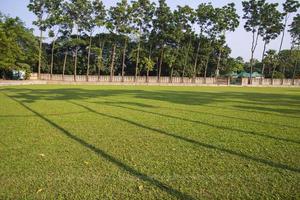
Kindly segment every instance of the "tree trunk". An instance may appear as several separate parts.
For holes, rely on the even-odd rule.
[[[98,81],[100,81],[101,71],[100,67],[98,67]]]
[[[163,45],[161,52],[161,56],[159,65],[158,74],[158,81],[157,79],[158,83],[160,83],[161,71],[163,61],[164,51],[164,47]]]
[[[194,66],[194,71],[193,82],[195,82],[196,74],[196,73],[198,62],[199,53],[200,49],[201,41],[202,33],[202,29],[200,32],[199,40],[197,48],[196,56]]]
[[[102,53],[103,51],[101,46],[100,44],[99,53],[98,62],[97,60],[98,64],[98,78],[97,76],[99,82],[100,80],[101,73],[102,61]]]
[[[170,78],[169,82],[172,83],[173,83],[173,66],[171,66]]]
[[[220,73],[217,71],[219,71],[220,63],[222,54],[222,50],[220,49],[219,48],[219,53],[218,58],[216,72]],[[219,74],[216,75],[219,76]]]
[[[295,79],[296,73],[298,62],[298,61],[297,59],[294,67],[292,81],[292,85],[295,85]]]
[[[146,78],[146,83],[149,83],[149,69],[147,69]]]
[[[110,82],[114,81],[113,80],[113,77],[114,73],[113,75],[114,71],[113,73],[114,69],[114,64],[115,56],[116,46],[116,42],[113,46],[112,53],[112,59],[110,69]]]
[[[138,46],[137,57],[135,69],[135,73],[134,82],[138,81],[137,80],[138,69],[139,61],[140,47],[140,40],[139,38]]]
[[[262,64],[263,62],[262,68],[262,72],[261,70],[262,76],[264,75],[265,65],[264,61],[263,61],[265,56],[266,46],[267,46],[267,42],[265,42],[262,55]]]
[[[271,79],[271,83],[273,86],[274,83],[274,79],[273,81],[274,77],[274,74],[276,69],[276,65],[273,66],[273,67]]]
[[[285,32],[287,24],[288,19],[288,15],[286,15],[285,18],[283,30],[282,32],[283,32],[280,44],[279,51],[279,53],[278,51],[279,54],[282,49],[284,39],[285,35]]]
[[[101,69],[101,65],[100,67],[102,60],[102,49],[103,49],[100,37],[100,33],[98,37],[99,46],[99,50],[98,65],[98,81],[100,81]],[[103,45],[104,47],[104,43],[103,41]],[[101,63],[100,61],[101,58]]]
[[[52,43],[51,58],[50,73],[50,80],[52,80],[53,71],[54,57],[55,42],[55,39]]]
[[[64,60],[63,67],[62,80],[64,81],[65,68],[66,66],[67,56],[68,52],[66,50],[65,52]]]
[[[209,61],[209,57],[208,55],[205,65],[204,78],[204,84],[206,84],[207,70]]]
[[[282,35],[279,49],[278,54],[281,52],[282,48],[285,35],[285,32],[288,20],[288,13],[285,17],[284,24],[282,32],[283,32]],[[285,72],[285,65],[284,67],[281,71],[283,74],[284,76]],[[281,84],[283,84],[283,77],[281,80]]]
[[[125,58],[126,54],[127,42],[127,38],[125,38],[124,45],[123,53],[122,64],[122,73],[121,71],[122,75],[121,73],[122,77],[122,80],[120,81],[124,82],[124,78],[125,64],[125,60],[126,56]]]
[[[74,68],[74,81],[76,82],[77,68],[77,63],[78,51],[79,49],[77,44],[76,46],[75,53]],[[77,41],[79,38],[78,31],[78,27],[77,30]]]
[[[185,70],[185,66],[184,65],[182,74],[181,79],[181,83],[184,83]]]
[[[263,84],[264,72],[265,68],[265,64],[264,60],[265,54],[267,43],[266,41],[264,44],[264,46],[262,56],[262,62],[261,60],[262,64],[261,79],[260,84],[262,85]]]
[[[181,80],[182,84],[184,82],[184,80],[183,82],[185,74],[185,70],[187,63],[188,54],[191,44],[191,36],[190,38],[187,51],[186,52],[184,64],[183,69]]]
[[[98,66],[98,81],[100,81],[101,72],[101,68],[103,65],[103,51],[105,43],[104,41],[103,44],[99,43],[100,48],[99,51]],[[99,39],[100,41],[100,36]]]
[[[149,57],[148,57],[150,61],[152,54],[152,43],[150,43],[149,53]],[[147,67],[146,78],[146,83],[149,83],[149,70]]]
[[[44,31],[40,30],[40,39],[39,52],[39,56],[38,60],[39,58],[38,65],[38,79],[41,79],[41,62],[42,58],[41,60],[42,54],[42,45],[43,39],[42,38],[43,32]]]
[[[253,30],[252,35],[252,43],[251,52],[250,67],[250,83],[252,86],[252,79],[253,67],[253,63],[254,53],[257,46],[259,34],[259,31],[255,31],[258,33],[256,33],[256,37],[255,38],[255,33]]]
[[[92,38],[92,31],[90,34],[89,45],[88,56],[87,67],[86,80],[88,83],[89,79],[89,75],[90,61],[91,48]]]

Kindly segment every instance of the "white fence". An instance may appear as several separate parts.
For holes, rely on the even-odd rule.
[[[75,75],[68,75],[56,74],[52,74],[52,78],[50,74],[41,74],[40,80],[44,80],[51,81],[80,82],[115,82],[122,83],[120,82],[129,83],[147,83],[176,84],[210,84],[208,85],[217,84],[222,84],[227,83],[227,78],[224,78],[220,80],[216,80],[215,78],[208,77],[205,79],[202,77],[197,77],[193,82],[193,78],[183,77],[185,78],[179,77],[172,77],[172,79],[169,77],[161,76],[159,80],[157,76],[149,76],[147,82],[147,77],[145,76],[138,76],[136,81],[134,76],[124,76],[123,82],[122,80],[122,76],[113,76],[111,81],[110,76],[106,75],[97,76],[95,75],[89,75],[87,80],[87,75],[76,75],[76,77],[73,76]],[[38,79],[37,74],[38,73],[32,73],[30,80],[36,80]]]
[[[194,81],[192,78],[184,77],[185,78],[179,77],[172,77],[172,81],[170,77],[162,76],[159,81],[157,76],[148,76],[148,82],[146,76],[138,76],[136,81],[134,76],[124,76],[123,82],[121,76],[113,76],[111,81],[110,76],[106,75],[97,76],[93,75],[89,75],[87,80],[86,75],[76,75],[76,77],[73,75],[66,75],[62,76],[62,74],[52,74],[52,78],[50,74],[41,74],[40,80],[43,80],[57,82],[77,82],[82,83],[86,82],[98,84],[96,83],[113,83],[136,84],[158,84],[165,85],[163,84],[170,85],[230,85],[230,78],[221,78],[209,77],[205,78],[201,77],[196,77]],[[252,78],[252,85],[257,86],[300,86],[300,79],[276,79],[262,78],[264,79],[258,78]],[[239,85],[245,86],[250,85],[250,80],[247,78],[242,78]],[[30,80],[34,80],[38,79],[37,77],[37,73],[32,73]]]

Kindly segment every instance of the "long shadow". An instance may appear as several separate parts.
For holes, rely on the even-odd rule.
[[[141,87],[136,87],[137,89],[126,87],[122,89],[117,88],[109,89],[101,88],[97,89],[90,89],[84,88],[77,86],[79,87],[74,87],[45,89],[17,88],[6,88],[2,90],[5,92],[19,93],[20,97],[25,98],[25,102],[34,101],[38,99],[51,100],[63,100],[86,99],[90,98],[123,95],[132,95],[136,98],[155,100],[179,104],[201,105],[214,102],[221,102],[219,103],[227,102],[248,104],[255,105],[273,105],[295,106],[294,110],[277,110],[280,112],[290,114],[300,110],[295,109],[300,107],[300,95],[296,94],[270,93],[263,93],[262,91],[252,92],[245,90],[236,89],[236,91],[226,90],[225,88],[216,92],[210,92],[206,90],[197,90],[193,91],[185,90],[146,90]]]
[[[32,117],[36,117],[36,115],[0,115],[0,118],[17,118]],[[50,114],[46,114],[43,116],[62,116],[76,114],[80,114],[85,113],[87,112],[69,112],[67,113]]]
[[[216,108],[220,109],[224,109],[233,111],[234,110],[243,112],[247,112],[252,114],[255,113],[259,113],[267,115],[275,116],[280,117],[285,117],[300,118],[300,116],[292,115],[291,114],[279,113],[278,112],[276,113],[267,112],[257,108],[256,106],[256,109],[252,107],[252,109],[248,107],[244,107],[236,106],[228,108],[214,105],[203,105],[206,107]]]
[[[300,127],[282,124],[275,123],[271,122],[267,122],[251,119],[239,117],[237,117],[226,115],[212,113],[208,112],[200,111],[196,111],[187,109],[183,109],[172,107],[172,108],[160,106],[152,106],[147,104],[143,104],[139,103],[137,104],[134,102],[113,101],[110,98],[109,101],[97,102],[93,102],[95,103],[116,104],[127,105],[132,106],[146,108],[144,107],[154,108],[158,108],[175,110],[182,111],[188,113],[192,113],[209,115],[215,117],[215,116],[224,118],[228,118],[232,119],[245,121],[248,122],[252,122],[265,125],[266,123],[270,125],[281,127],[285,127],[297,129],[300,129]],[[207,105],[202,105],[205,106]]]
[[[163,191],[175,197],[176,198],[185,200],[188,199],[194,199],[193,197],[180,191],[175,189],[168,185],[147,175],[147,174],[140,172],[132,167],[122,162],[116,158],[109,154],[103,150],[89,143],[75,135],[74,135],[70,132],[54,122],[47,118],[43,115],[32,109],[26,105],[22,102],[15,99],[5,94],[5,95],[21,105],[25,108],[33,113],[54,127],[59,130],[65,135],[71,139],[75,141],[94,152],[96,154],[100,156],[119,167],[121,169],[127,172],[131,175],[136,177],[157,187]]]
[[[283,109],[276,108],[275,110],[275,108],[271,108],[258,106],[248,106],[240,105],[236,105],[235,107],[243,109],[256,110],[258,110],[262,112],[268,112],[266,113],[271,112],[283,113],[300,114],[300,111],[299,110]],[[291,117],[294,117],[294,115],[291,115]],[[300,116],[295,116],[299,118]]]
[[[233,119],[237,120],[241,120],[243,121],[256,123],[265,125],[268,124],[273,126],[284,127],[292,128],[296,129],[300,129],[300,127],[283,124],[281,124],[270,122],[259,121],[257,120],[251,119],[239,117],[237,117],[226,115],[212,113],[201,111],[195,111],[183,109],[175,108],[170,108],[172,109],[186,112],[202,114],[214,116],[220,117]],[[168,109],[167,107],[162,107],[160,108],[164,108]]]
[[[279,163],[275,163],[275,162],[263,159],[254,157],[243,153],[233,151],[233,150],[228,149],[201,142],[188,138],[161,130],[156,128],[154,128],[126,119],[119,117],[118,117],[97,111],[94,110],[84,105],[71,101],[69,102],[73,104],[83,108],[95,114],[113,119],[115,119],[126,122],[133,125],[152,131],[181,140],[204,148],[216,150],[236,156],[249,160],[263,164],[267,165],[271,167],[279,169],[288,170],[294,172],[300,173],[300,169],[296,168],[283,164]]]
[[[258,136],[270,139],[283,141],[285,142],[289,142],[293,143],[300,144],[300,141],[297,141],[289,139],[278,137],[268,135],[261,133],[254,132],[242,130],[234,128],[230,128],[225,126],[215,125],[217,124],[212,124],[205,122],[204,122],[197,120],[186,119],[181,117],[171,116],[173,115],[163,114],[161,113],[148,111],[134,108],[127,107],[119,105],[109,104],[105,104],[105,101],[104,104],[109,106],[121,108],[131,110],[145,113],[159,116],[171,118],[175,119],[189,122],[194,123],[200,124],[224,130],[234,131],[237,132],[250,135]],[[94,103],[98,103],[96,102],[91,102]]]

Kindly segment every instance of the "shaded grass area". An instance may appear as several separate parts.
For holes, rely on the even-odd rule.
[[[145,199],[159,199],[270,198],[299,198],[300,164],[300,90],[296,88],[279,88],[179,87],[68,86],[19,86],[0,88],[0,160],[0,198],[77,199],[90,198],[95,199],[99,198],[118,199],[122,198]]]

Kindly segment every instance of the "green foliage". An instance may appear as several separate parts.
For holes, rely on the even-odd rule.
[[[28,7],[29,11],[33,12],[37,17],[37,20],[36,20],[32,23],[37,26],[41,31],[45,31],[47,27],[48,13],[47,15],[48,9],[47,4],[48,4],[52,1],[50,0],[30,0]]]
[[[220,8],[216,8],[214,14],[215,12],[213,19],[214,25],[214,29],[218,32],[222,34],[223,34],[227,31],[234,31],[239,25],[239,16],[235,8],[235,4],[234,3],[230,3]]]
[[[108,29],[113,33],[123,34],[127,34],[131,32],[129,25],[130,19],[129,6],[127,0],[122,0],[122,1],[117,3],[116,6],[110,8],[109,10]]]
[[[292,43],[295,45],[300,45],[300,14],[297,14],[297,16],[295,16],[291,25],[290,24],[290,29],[289,31],[291,34],[293,41]]]
[[[133,28],[132,26],[132,28],[133,32],[138,34],[139,36],[140,37],[146,34],[148,35],[153,25],[152,26],[152,21],[154,14],[155,8],[155,4],[150,2],[149,0],[134,0],[136,1],[132,1],[132,4],[129,11],[131,16],[130,20],[131,20]]]
[[[298,8],[299,10],[300,4],[298,0],[286,0],[285,4],[284,2],[283,5],[284,13],[282,14],[287,15],[290,13],[292,13],[297,12]]]
[[[157,42],[162,46],[163,46],[167,39],[168,40],[172,34],[172,23],[173,21],[172,12],[169,6],[167,5],[166,0],[160,0],[158,1],[159,3],[157,8],[155,11],[155,17],[153,21],[153,32],[155,33]]]
[[[261,24],[261,14],[263,7],[265,4],[266,3],[265,0],[250,0],[248,1],[244,1],[242,2],[244,14],[243,19],[246,20],[244,27],[247,32],[252,32],[254,33],[259,31]]]
[[[21,70],[25,71],[25,79],[29,79],[31,75],[32,70],[31,72],[31,66],[26,63],[17,63],[17,67],[14,69]]]
[[[226,66],[224,71],[226,72],[224,73],[239,72],[244,71],[244,63],[240,60],[237,58],[238,59],[232,58],[230,58],[226,60]]]
[[[267,44],[271,42],[269,41],[276,39],[279,35],[283,29],[282,16],[282,15],[277,9],[278,5],[277,3],[273,4],[271,4],[267,3],[263,5],[261,11],[261,27],[259,31],[260,36],[261,36],[266,43]]]
[[[147,57],[143,57],[141,62],[144,67],[146,71],[151,71],[149,72],[153,71],[155,63],[151,58]]]
[[[276,79],[284,79],[285,77],[285,75],[281,72],[275,71],[273,75],[273,78]]]
[[[200,28],[200,33],[210,33],[212,32],[213,22],[214,19],[213,19],[215,12],[214,7],[210,4],[203,3],[199,5],[196,11],[196,21]]]
[[[5,70],[12,69],[18,67],[18,63],[26,63],[31,66],[35,65],[37,61],[37,53],[38,45],[36,40],[31,30],[25,28],[23,22],[21,22],[19,18],[12,18],[3,16],[0,22],[0,70]]]

